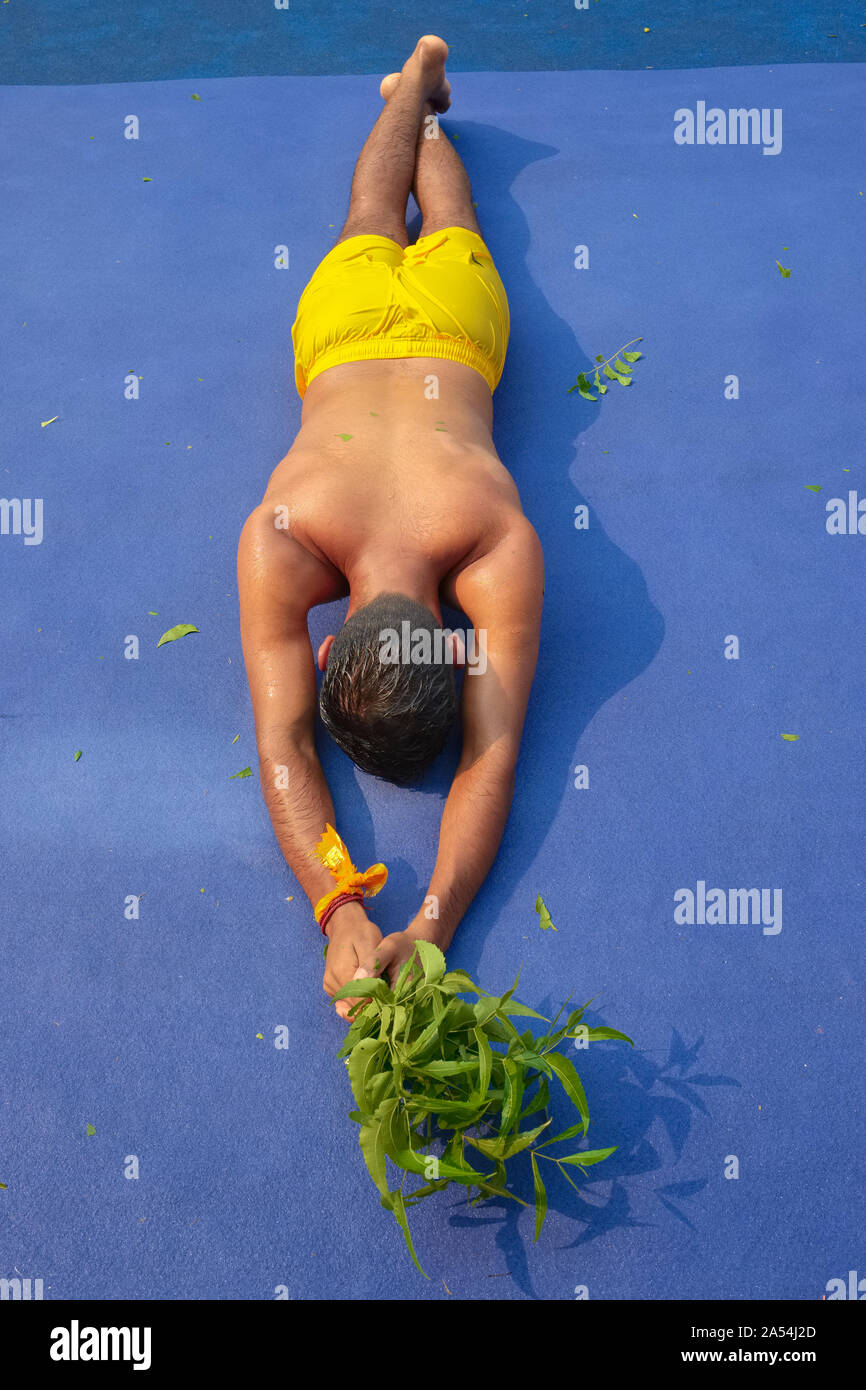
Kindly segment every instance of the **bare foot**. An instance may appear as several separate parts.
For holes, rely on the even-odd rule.
[[[426,96],[433,110],[441,115],[450,108],[451,85],[445,75],[445,63],[449,52],[447,44],[436,35],[425,35],[419,40],[413,53],[404,68],[411,64],[421,66]],[[395,72],[385,77],[380,85],[380,94],[385,102],[393,95],[400,81],[401,73]]]
[[[385,102],[392,96],[398,85],[401,76],[400,72],[394,72],[383,78],[380,87],[380,95]]]

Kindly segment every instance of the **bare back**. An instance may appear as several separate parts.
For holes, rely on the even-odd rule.
[[[498,456],[491,436],[492,398],[484,379],[470,367],[434,358],[410,358],[345,364],[324,371],[310,385],[304,399],[301,429],[288,453],[271,474],[261,508],[286,507],[289,534],[333,574],[332,598],[348,592],[344,577],[374,537],[377,550],[423,560],[439,577],[441,598],[456,606],[454,582],[461,571],[495,547],[513,526],[525,524],[517,488]],[[438,379],[439,399],[428,399],[425,388],[431,376]]]

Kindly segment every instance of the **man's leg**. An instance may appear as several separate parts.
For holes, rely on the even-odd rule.
[[[423,237],[449,226],[458,226],[482,234],[473,206],[471,185],[463,161],[439,124],[422,120],[416,152],[415,176],[412,191],[422,215],[422,224],[419,235]],[[425,109],[425,115],[433,112],[429,104]]]
[[[415,174],[419,124],[425,110],[440,111],[447,110],[449,86],[445,77],[446,44],[436,36],[423,36],[401,71],[398,89],[384,107],[359,156],[353,176],[349,213],[337,242],[353,236],[372,233],[389,237],[404,247],[409,243],[405,222],[406,205]]]
[[[421,237],[450,226],[461,226],[481,235],[481,230],[473,207],[471,186],[462,160],[438,123],[427,118],[435,114],[433,103],[426,102],[422,109],[415,155],[415,168],[411,189],[422,214]],[[379,90],[388,105],[398,97],[403,74],[393,73],[384,79]]]

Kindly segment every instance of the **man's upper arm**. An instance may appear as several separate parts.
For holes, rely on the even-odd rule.
[[[523,518],[496,547],[461,573],[455,584],[456,598],[476,630],[476,647],[483,633],[486,644],[486,669],[474,673],[468,665],[464,677],[462,710],[463,742],[461,765],[467,767],[482,757],[491,757],[512,771],[517,759],[529,695],[537,660],[544,582],[543,555],[538,537],[530,523]]]
[[[273,746],[275,754],[287,737],[312,749],[314,745],[314,722],[317,699],[316,668],[307,627],[307,613],[312,605],[333,596],[328,592],[328,577],[321,563],[290,536],[273,525],[273,509],[262,506],[250,515],[242,531],[238,551],[238,574],[242,643],[254,715],[260,756],[267,756]]]

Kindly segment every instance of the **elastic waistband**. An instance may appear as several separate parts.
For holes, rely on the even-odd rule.
[[[306,384],[307,388],[316,377],[328,368],[346,363],[372,359],[394,359],[414,357],[429,357],[453,361],[472,368],[481,374],[493,394],[501,376],[487,357],[471,343],[442,336],[432,336],[420,338],[397,338],[390,335],[340,343],[317,356]]]

